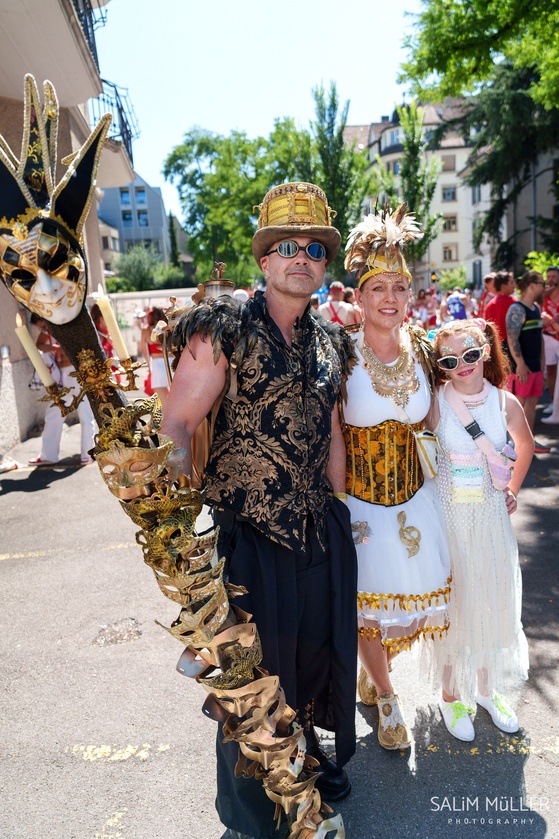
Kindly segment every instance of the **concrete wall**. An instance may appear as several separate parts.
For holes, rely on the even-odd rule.
[[[22,440],[27,438],[32,430],[43,425],[46,404],[37,401],[45,394],[44,390],[31,390],[28,385],[33,375],[33,368],[27,358],[14,362],[10,359],[1,359],[0,364],[0,460],[14,446]]]

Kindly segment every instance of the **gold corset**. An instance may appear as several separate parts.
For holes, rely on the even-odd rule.
[[[419,462],[414,432],[422,428],[422,423],[408,424],[393,420],[389,420],[373,427],[358,427],[345,424],[344,429],[346,448],[346,487],[347,493],[370,503],[386,506],[396,506],[409,500],[423,484],[424,478]]]

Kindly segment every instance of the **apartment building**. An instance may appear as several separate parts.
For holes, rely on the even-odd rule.
[[[117,187],[104,189],[99,208],[99,216],[117,231],[120,243],[120,251],[125,252],[134,246],[140,244],[151,248],[160,255],[163,262],[169,264],[170,252],[169,221],[166,212],[160,188],[151,186],[136,173],[134,179],[128,183]]]
[[[471,147],[457,132],[448,132],[437,149],[426,151],[427,158],[435,156],[441,161],[441,173],[430,212],[442,214],[440,233],[430,244],[427,253],[415,266],[414,284],[416,288],[426,287],[431,281],[431,276],[443,270],[465,265],[467,282],[477,288],[481,288],[483,276],[491,270],[499,243],[485,239],[477,253],[473,245],[474,230],[479,219],[490,207],[491,184],[471,187],[464,183]],[[536,216],[552,217],[555,211],[552,188],[556,170],[552,154],[541,157],[533,167],[530,183],[522,190],[515,206],[510,208],[503,219],[501,241],[513,240],[507,265],[518,274],[523,270],[522,260],[527,251],[544,248]],[[393,173],[397,185],[403,151],[402,132],[397,111],[390,116],[382,116],[380,122],[370,123],[365,143],[365,126],[347,126],[346,139],[368,155],[371,167],[377,166],[377,154],[388,170]],[[444,105],[428,104],[423,107],[424,132],[427,137],[443,122],[451,118],[456,111],[457,102],[451,100]],[[370,206],[374,204],[377,197],[371,195]]]

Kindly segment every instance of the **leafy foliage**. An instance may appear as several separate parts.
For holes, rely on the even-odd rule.
[[[170,245],[170,264],[175,267],[180,267],[180,255],[178,246],[176,229],[174,221],[173,214],[169,211],[168,220],[168,226]]]
[[[316,120],[308,129],[299,129],[291,118],[277,119],[269,138],[250,139],[244,132],[232,132],[227,138],[198,128],[188,131],[182,143],[171,151],[164,165],[164,176],[177,187],[184,214],[184,224],[189,236],[189,249],[198,268],[198,279],[203,280],[210,276],[214,260],[227,263],[226,276],[240,285],[249,284],[259,273],[252,256],[251,241],[258,219],[258,206],[266,192],[277,183],[299,180],[316,183],[325,189],[330,204],[338,213],[334,221],[343,238],[358,219],[362,202],[370,188],[370,178],[366,173],[367,162],[364,156],[342,142],[349,102],[340,110],[335,85],[331,85],[328,96],[321,87],[313,91],[316,105]],[[339,258],[328,268],[334,276],[344,276],[343,261]]]
[[[499,244],[493,266],[508,269],[515,260],[515,231],[509,240],[501,243],[503,218],[509,207],[514,205],[522,191],[533,177],[533,167],[541,155],[559,146],[559,109],[544,110],[534,102],[531,92],[535,72],[528,68],[515,68],[508,62],[502,62],[494,70],[490,81],[480,86],[477,94],[465,101],[460,114],[442,125],[438,140],[444,131],[453,130],[465,137],[471,148],[468,164],[468,172],[462,180],[469,185],[491,184],[491,206],[477,221],[473,238],[474,247],[478,251],[485,235]],[[549,237],[557,242],[557,234],[549,220],[540,220],[540,229],[549,227]]]
[[[490,80],[495,65],[506,59],[515,69],[531,69],[534,73],[530,88],[531,98],[547,109],[555,108],[559,99],[559,43],[557,36],[559,25],[559,0],[423,0],[423,10],[416,19],[415,32],[404,40],[410,57],[403,65],[402,80],[412,80],[416,93],[440,101],[445,97],[475,92],[477,84]]]
[[[524,261],[527,270],[531,270],[536,271],[545,277],[546,268],[550,266],[555,266],[559,265],[559,253],[554,253],[546,251],[530,251],[527,255]]]
[[[119,287],[110,291],[142,291],[155,289],[157,273],[162,263],[160,255],[152,248],[147,248],[141,244],[130,248],[127,252],[120,255],[115,262],[115,269],[119,275],[115,284]]]
[[[399,188],[393,173],[387,169],[380,155],[376,156],[377,166],[374,172],[376,193],[382,202],[387,201],[393,208],[403,200],[407,203],[409,212],[414,212],[421,223],[425,235],[415,243],[408,245],[407,250],[411,262],[418,260],[427,252],[429,245],[439,233],[442,212],[431,215],[430,209],[440,175],[442,164],[439,158],[427,156],[428,142],[423,133],[423,118],[421,108],[415,102],[410,105],[396,108],[402,131],[402,139],[403,153],[400,159]]]
[[[372,186],[372,177],[367,172],[368,162],[366,156],[356,151],[355,147],[349,147],[344,140],[344,131],[347,124],[349,101],[340,109],[336,86],[332,83],[328,96],[322,87],[314,88],[313,93],[316,109],[316,120],[311,125],[319,160],[319,183],[326,193],[330,205],[337,213],[333,222],[341,234],[342,240],[342,247],[336,259],[329,267],[329,271],[337,279],[343,280],[346,274],[343,264],[343,247],[353,226],[359,221],[364,200],[370,193]]]
[[[440,273],[438,280],[439,288],[443,291],[454,289],[456,287],[465,288],[467,281],[467,273],[465,265],[462,264],[452,269],[443,269]]]

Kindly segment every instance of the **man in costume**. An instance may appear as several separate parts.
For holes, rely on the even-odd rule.
[[[341,328],[314,317],[310,297],[322,286],[326,267],[337,254],[341,236],[331,224],[326,195],[313,184],[290,183],[269,190],[260,208],[259,227],[253,239],[253,254],[267,281],[266,292],[258,291],[243,307],[228,297],[204,301],[180,320],[173,334],[173,346],[180,355],[161,430],[188,453],[195,429],[211,411],[213,434],[205,476],[206,500],[221,531],[217,555],[226,557],[226,574],[230,583],[246,587],[249,592],[235,601],[255,618],[262,644],[264,668],[278,677],[305,733],[307,753],[319,760],[317,787],[325,801],[341,800],[352,788],[343,767],[355,751],[354,709],[356,673],[356,562],[348,510],[344,503],[345,453],[337,403],[353,359],[351,344]],[[228,838],[247,836],[262,839],[276,835],[272,804],[254,778],[235,777],[239,746],[223,740],[221,728],[217,739],[218,781],[217,808]],[[336,732],[336,761],[329,759],[320,748],[314,725]],[[185,455],[184,473],[190,474],[190,454]]]

